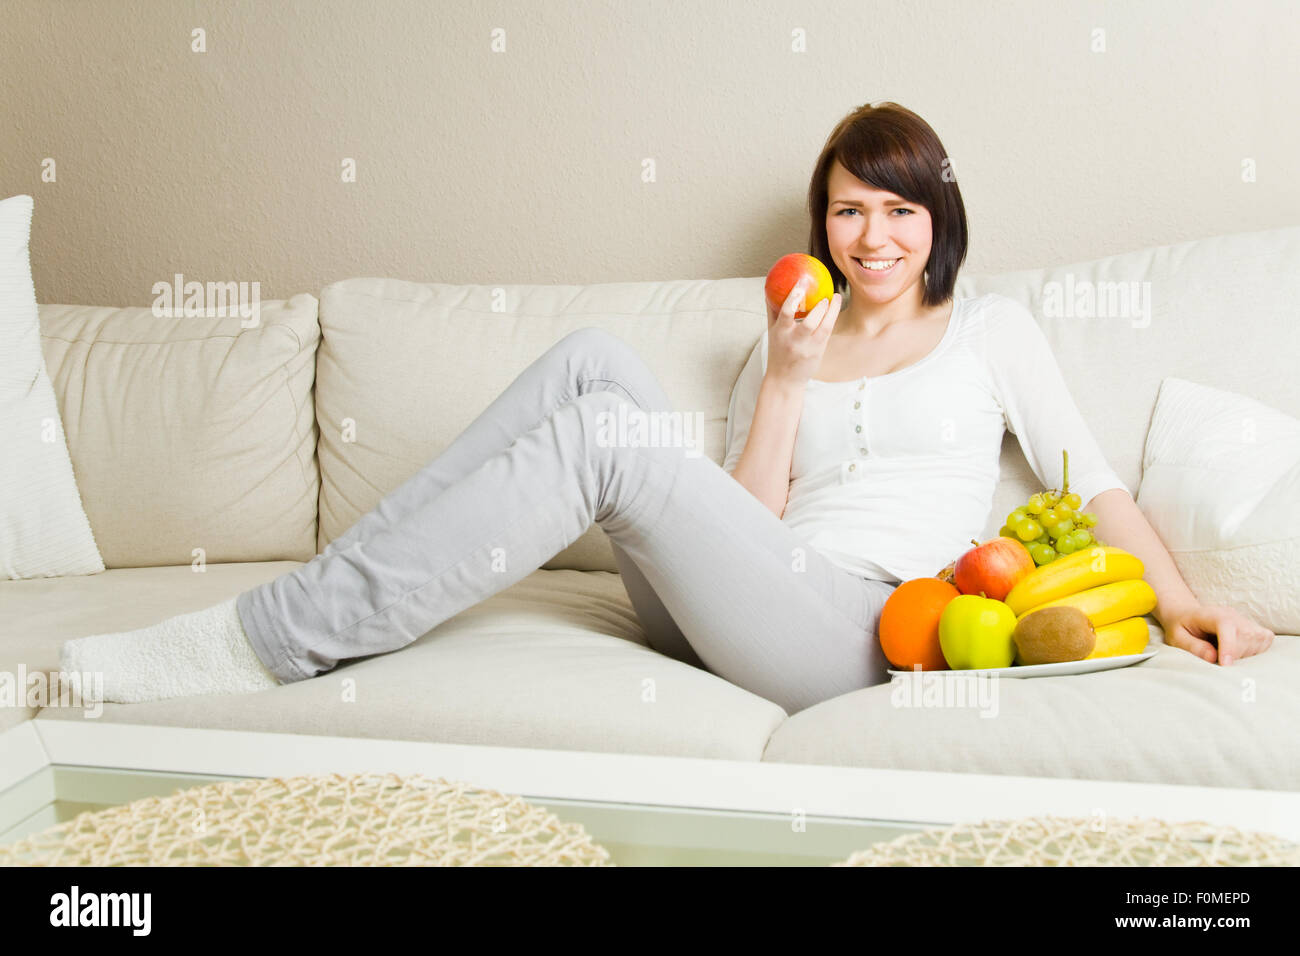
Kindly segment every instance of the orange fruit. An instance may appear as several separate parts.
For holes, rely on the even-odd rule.
[[[878,626],[878,635],[884,655],[896,670],[913,670],[916,664],[923,670],[947,670],[949,666],[942,652],[939,639],[939,620],[946,605],[961,593],[954,585],[938,578],[926,577],[909,580],[898,585],[884,604]]]

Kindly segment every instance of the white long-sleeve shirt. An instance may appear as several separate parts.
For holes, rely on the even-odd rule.
[[[1043,489],[1062,487],[1062,448],[1069,451],[1070,490],[1079,494],[1085,506],[1095,494],[1113,488],[1128,489],[1109,465],[1071,397],[1047,339],[1029,310],[1014,300],[992,292],[977,298],[958,298],[941,343],[918,362],[888,374],[838,382],[809,381],[793,450],[788,501],[781,520],[833,563],[863,577],[895,583],[936,574],[979,538],[991,512],[1004,429],[1013,432]],[[724,470],[732,473],[745,447],[768,357],[768,335],[759,338],[733,389],[728,413]]]

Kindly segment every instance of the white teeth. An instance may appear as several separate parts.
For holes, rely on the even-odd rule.
[[[855,260],[871,271],[886,271],[899,260],[897,258],[890,260],[876,260],[868,261],[860,259]]]

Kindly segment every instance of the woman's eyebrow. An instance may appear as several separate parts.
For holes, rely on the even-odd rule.
[[[863,206],[861,202],[854,200],[834,199],[831,204],[842,204],[852,206]],[[910,205],[911,203],[905,200],[887,200],[882,204],[886,206]]]

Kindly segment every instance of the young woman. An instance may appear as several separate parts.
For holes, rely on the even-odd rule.
[[[348,659],[399,650],[450,617],[516,583],[596,523],[609,535],[624,584],[652,647],[795,711],[888,679],[875,630],[883,604],[900,581],[936,574],[980,535],[991,506],[1003,433],[1010,426],[1043,486],[1060,486],[1061,448],[1071,452],[1071,486],[1098,517],[1097,534],[1143,559],[1168,643],[1222,664],[1267,649],[1274,634],[1230,608],[1201,606],[1176,571],[1171,558],[1107,463],[1071,400],[1045,338],[1029,312],[1006,297],[954,298],[954,284],[968,243],[963,203],[941,142],[923,119],[894,103],[858,108],[837,125],[825,146],[810,183],[811,251],[831,268],[837,293],[798,320],[799,288],[769,320],[732,393],[724,466],[679,447],[626,447],[601,439],[619,411],[672,412],[661,386],[638,355],[615,336],[587,327],[564,338],[522,372],[452,444],[304,566],[222,603],[142,630],[70,640],[61,649],[66,674],[102,673],[104,700],[131,702],[197,694],[246,692],[313,677]]]

